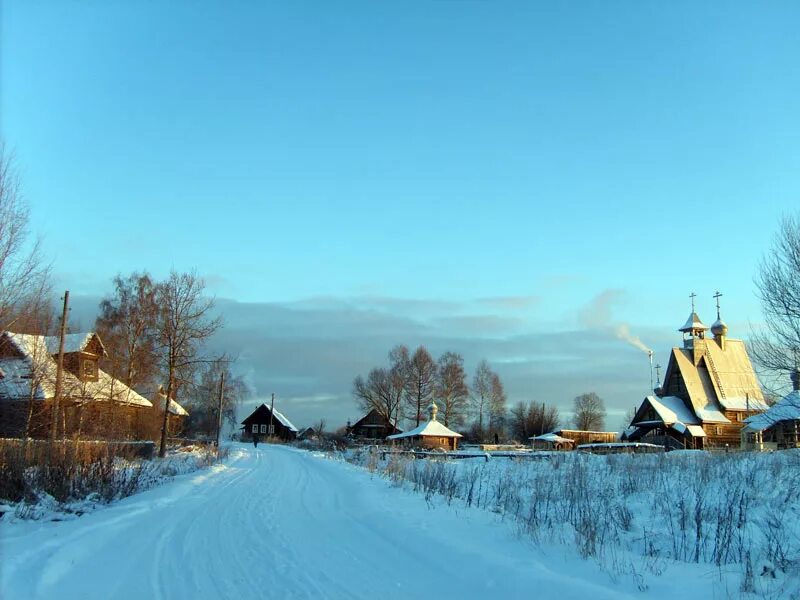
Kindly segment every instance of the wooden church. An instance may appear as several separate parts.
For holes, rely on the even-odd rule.
[[[684,326],[679,329],[683,336],[683,346],[672,348],[662,385],[654,390],[655,394],[644,398],[624,436],[626,440],[656,443],[671,448],[739,448],[740,433],[746,419],[767,409],[761,388],[743,341],[728,337],[728,327],[720,317],[719,300],[721,294],[717,293],[717,319],[710,328],[711,340],[706,335],[709,330],[701,321],[694,308],[694,294],[692,294],[692,311]]]

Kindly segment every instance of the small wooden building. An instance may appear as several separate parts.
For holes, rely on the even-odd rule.
[[[741,448],[747,450],[779,450],[793,448],[800,448],[800,371],[796,370],[792,373],[793,390],[765,412],[747,418],[741,433]]]
[[[361,441],[368,441],[383,440],[391,435],[402,433],[402,430],[397,427],[395,423],[379,413],[377,409],[373,409],[352,425],[348,425],[347,434],[354,439]]]
[[[242,421],[242,439],[246,441],[252,441],[255,434],[263,440],[269,437],[276,437],[285,441],[291,441],[297,438],[298,430],[283,414],[276,410],[271,410],[267,405],[262,403],[247,418]]]
[[[410,447],[422,449],[438,449],[456,451],[458,440],[462,435],[451,430],[437,421],[438,407],[433,401],[429,407],[430,420],[407,432],[387,436],[388,440]]]
[[[571,439],[559,435],[555,433],[549,433],[538,436],[530,437],[532,447],[536,450],[572,450],[575,446],[575,442]]]

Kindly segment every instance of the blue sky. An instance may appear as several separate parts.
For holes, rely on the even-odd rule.
[[[720,289],[732,334],[741,336],[761,318],[751,279],[782,215],[800,206],[800,118],[799,3],[726,2],[390,2],[24,2],[7,0],[2,4],[0,134],[15,154],[36,231],[53,260],[58,286],[91,300],[105,293],[116,272],[198,269],[226,309],[231,331],[225,343],[239,347],[259,398],[274,390],[297,405],[298,422],[322,413],[332,421],[351,413],[348,382],[362,369],[379,362],[392,341],[459,349],[472,364],[484,354],[504,375],[515,400],[539,398],[564,405],[585,386],[599,389],[619,410],[637,402],[636,350],[611,336],[602,351],[585,342],[572,363],[545,336],[574,334],[581,341],[622,321],[664,357],[689,309],[688,293],[696,291],[701,318],[713,321],[713,291]],[[294,363],[251,350],[256,337],[262,346],[294,347]],[[299,321],[284,331],[285,310]],[[587,311],[605,315],[605,325],[586,317]],[[319,355],[324,340],[340,348]],[[386,338],[371,334],[379,319]]]

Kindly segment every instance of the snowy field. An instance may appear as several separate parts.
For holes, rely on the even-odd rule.
[[[714,593],[719,597],[800,597],[800,451],[790,451],[767,454],[715,454],[681,451],[657,455],[595,455],[580,453],[543,453],[529,457],[456,460],[414,460],[405,455],[384,455],[376,449],[367,448],[348,452],[346,459],[381,474],[400,486],[453,505],[475,507],[497,514],[539,545],[558,545],[596,563],[615,581],[633,580],[641,590],[650,593],[659,582],[677,571],[686,585],[688,573],[704,572],[718,581]]]
[[[701,542],[699,562],[670,559],[671,542],[656,517],[660,508],[643,504],[660,493],[658,479],[674,490],[690,477],[710,473],[702,484],[713,487],[713,469],[700,457],[564,457],[550,463],[517,462],[506,459],[487,462],[380,461],[363,454],[365,468],[318,453],[281,446],[234,446],[227,461],[199,472],[179,475],[170,482],[67,521],[0,520],[0,596],[5,600],[59,598],[65,599],[368,598],[518,598],[534,596],[583,599],[666,597],[688,593],[703,598],[740,598],[744,572],[737,563],[714,564],[710,542]],[[521,520],[513,506],[529,504],[533,487],[560,491],[568,486],[556,482],[572,481],[581,494],[609,490],[594,505],[607,517],[620,508],[621,486],[629,486],[631,523],[619,540],[602,531],[604,551],[587,552],[586,544],[555,517],[535,528]],[[796,476],[798,460],[784,453],[779,470],[771,457],[750,458],[757,499],[775,502],[789,489],[774,485],[776,476],[785,482]],[[790,598],[791,579],[780,571],[776,578],[753,576],[754,597]],[[797,545],[797,494],[784,503],[787,560],[795,560]],[[735,510],[735,498],[723,499],[724,490],[708,491],[702,512],[709,515],[720,505]],[[762,505],[747,506],[747,532],[772,513]],[[644,461],[634,469],[625,461],[664,460],[671,467],[662,475],[644,475],[655,466]],[[438,481],[456,482],[435,490]],[[552,511],[541,503],[539,516]],[[498,498],[494,490],[502,488],[509,492]],[[716,534],[703,532],[704,541]]]

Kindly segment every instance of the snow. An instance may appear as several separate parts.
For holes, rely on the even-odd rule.
[[[67,599],[173,600],[264,597],[309,599],[510,598],[531,597],[618,599],[678,597],[690,590],[693,596],[721,599],[738,596],[740,578],[730,569],[672,561],[658,556],[638,556],[623,550],[614,551],[605,566],[579,557],[572,539],[535,541],[501,514],[433,496],[429,497],[342,461],[285,446],[261,444],[258,449],[243,445],[234,446],[229,461],[199,473],[180,476],[169,483],[66,522],[0,522],[0,596],[7,600]],[[566,471],[571,463],[596,467],[599,475],[608,476],[602,465],[636,464],[644,457],[556,457]],[[498,475],[549,468],[545,463],[493,461],[480,468]],[[648,543],[665,541],[663,534],[635,528],[648,507],[631,506],[637,515],[631,537]],[[438,468],[471,470],[475,464],[438,463]],[[409,463],[423,470],[436,461],[417,460]]]
[[[0,573],[0,590],[6,600],[67,599],[207,599],[260,597],[279,598],[361,598],[404,599],[430,596],[435,589],[440,597],[524,597],[534,590],[549,596],[604,599],[636,597],[630,589],[613,585],[596,566],[573,557],[550,555],[517,537],[514,528],[482,510],[453,510],[445,506],[432,510],[423,496],[396,488],[353,465],[283,446],[261,445],[258,449],[236,446],[228,464],[218,465],[201,474],[193,474],[70,521],[0,523],[0,543],[4,563]]]

